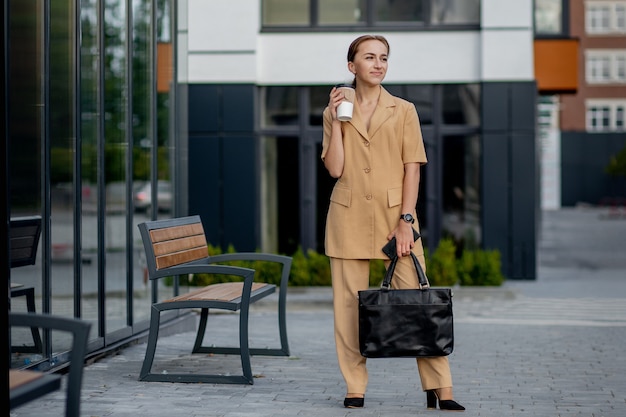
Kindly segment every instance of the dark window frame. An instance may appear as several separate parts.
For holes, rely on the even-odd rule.
[[[480,29],[480,22],[476,23],[467,23],[459,24],[455,23],[437,24],[431,24],[430,20],[431,2],[436,0],[424,0],[424,21],[406,22],[379,22],[375,20],[375,16],[376,0],[364,0],[365,4],[365,21],[352,24],[332,25],[320,25],[319,20],[319,0],[310,0],[309,6],[310,10],[309,16],[310,20],[308,25],[266,25],[263,21],[263,15],[261,12],[260,33],[267,33],[306,32],[361,32],[366,29],[401,32],[406,31],[425,31],[476,30]],[[478,5],[480,8],[480,1]]]

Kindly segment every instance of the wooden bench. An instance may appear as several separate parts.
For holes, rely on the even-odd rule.
[[[40,328],[70,333],[72,337],[67,384],[65,413],[65,417],[80,417],[80,400],[84,362],[87,349],[88,339],[91,323],[78,319],[44,314],[24,313],[9,312],[9,324],[11,328],[20,327]],[[10,409],[13,409],[61,388],[62,375],[22,369],[9,369]]]
[[[11,268],[26,266],[35,264],[38,245],[41,232],[41,216],[27,216],[23,217],[15,217],[10,220],[10,264]],[[11,282],[10,291],[11,298],[25,296],[26,300],[27,312],[35,313],[35,289],[31,286],[24,286],[24,284]],[[35,353],[42,353],[42,343],[38,328],[32,328],[31,330],[33,341],[33,346],[11,346],[12,352]]]
[[[240,277],[243,282],[234,282],[214,284],[165,300],[152,304],[150,325],[147,348],[139,379],[146,381],[254,384],[253,380],[249,355],[289,356],[289,350],[286,327],[286,296],[292,258],[286,256],[263,253],[235,253],[218,255],[209,257],[207,243],[200,216],[185,217],[145,222],[138,225],[146,254],[148,275],[151,280],[189,274],[226,274]],[[201,309],[201,315],[195,342],[191,353],[240,354],[243,375],[151,373],[157,343],[161,312],[182,309]],[[250,304],[275,293],[277,285],[265,283],[254,282],[254,270],[222,264],[243,260],[281,263],[281,275],[278,306],[278,323],[280,338],[280,348],[250,348],[248,340],[248,317]],[[239,312],[239,347],[202,346],[210,309],[219,309]]]

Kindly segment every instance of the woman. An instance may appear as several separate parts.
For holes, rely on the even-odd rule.
[[[415,219],[420,177],[420,166],[427,162],[417,113],[413,104],[389,94],[381,85],[388,68],[389,43],[383,36],[364,35],[354,40],[348,50],[348,70],[353,74],[356,93],[352,121],[342,122],[337,119],[337,108],[344,98],[343,93],[335,88],[331,90],[329,103],[324,112],[324,131],[322,157],[326,168],[331,176],[338,179],[331,195],[326,227],[326,253],[330,258],[333,290],[335,323],[335,337],[339,366],[347,385],[344,406],[350,408],[363,407],[368,378],[365,358],[360,354],[358,332],[358,291],[369,288],[369,260],[374,259],[387,259],[381,249],[388,240],[396,236],[398,261],[393,281],[395,288],[418,288],[418,281],[410,255],[411,250],[425,268],[423,249],[420,240],[413,242],[412,227],[419,231],[419,226]],[[417,358],[417,363],[423,390],[427,392],[427,408],[436,408],[438,399],[440,409],[460,411],[465,409],[453,400],[451,375],[447,357]]]

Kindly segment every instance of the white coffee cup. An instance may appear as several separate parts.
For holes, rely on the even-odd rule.
[[[353,104],[355,96],[355,91],[352,85],[346,84],[340,84],[335,87],[342,91],[344,95],[344,99],[337,108],[337,119],[343,122],[352,120],[353,112]]]

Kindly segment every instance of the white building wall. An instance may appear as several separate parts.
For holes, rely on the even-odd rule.
[[[226,1],[184,0],[188,2],[186,8],[187,32],[186,58],[188,83],[255,83],[257,76],[257,39],[260,29],[260,0],[230,0]]]
[[[347,49],[350,44],[360,33],[304,33],[302,34],[263,34],[259,35],[258,74],[257,82],[262,85],[291,84],[335,84],[339,82],[351,81],[352,77],[347,68]],[[476,58],[479,54],[479,36],[477,32],[376,32],[387,38],[390,44],[389,70],[385,80],[389,83],[422,83],[475,82],[479,80],[479,62]]]
[[[527,81],[534,80],[534,61],[533,0],[481,0],[481,41],[480,50],[481,80],[486,81]]]
[[[359,33],[260,33],[260,20],[261,0],[230,0],[226,2],[199,0],[179,0],[178,77],[180,83],[252,83],[262,85],[308,85],[331,84],[351,80],[351,75],[346,68],[346,55],[349,44]],[[391,46],[390,65],[386,83],[457,83],[487,81],[528,81],[534,79],[533,55],[532,0],[481,0],[481,31],[365,32],[382,34],[387,37]]]

